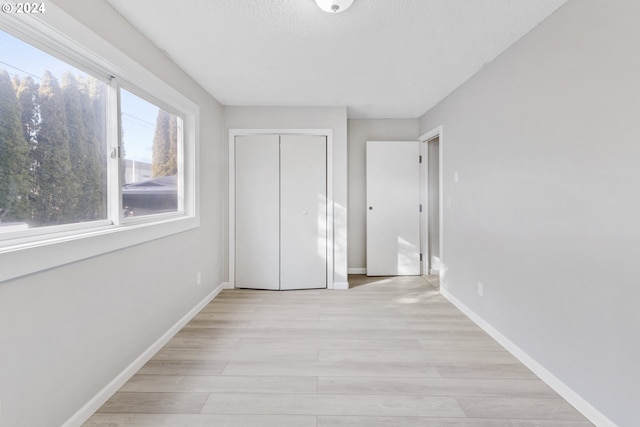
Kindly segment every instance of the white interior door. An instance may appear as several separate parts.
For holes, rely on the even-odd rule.
[[[326,137],[309,135],[281,135],[280,141],[280,289],[294,289],[327,288],[327,234]]]
[[[366,145],[367,231],[367,275],[372,276],[403,275],[420,275],[420,188],[419,143],[415,141],[368,141]]]
[[[242,288],[267,289],[278,290],[280,281],[279,262],[279,233],[280,219],[279,196],[279,135],[248,135],[235,137],[235,286]]]

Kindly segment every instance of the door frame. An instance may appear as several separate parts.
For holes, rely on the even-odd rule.
[[[421,217],[421,252],[427,256],[423,256],[422,271],[423,276],[430,273],[428,269],[431,258],[429,251],[428,205],[428,166],[429,162],[428,155],[428,141],[439,138],[439,173],[438,179],[439,195],[438,199],[439,209],[439,236],[440,266],[439,273],[441,286],[443,285],[446,268],[444,253],[444,203],[443,180],[444,175],[443,166],[443,154],[444,150],[443,135],[443,126],[440,125],[421,135],[418,139],[420,143],[420,151],[422,156],[421,181],[421,185],[422,189],[421,194],[423,209],[423,214]]]
[[[281,135],[313,135],[326,137],[327,145],[326,173],[327,185],[327,251],[326,255],[327,265],[327,289],[334,289],[334,211],[335,207],[333,197],[333,129],[229,129],[228,162],[229,173],[228,178],[228,243],[228,269],[229,280],[227,288],[231,289],[235,288],[235,140],[237,136],[274,134]]]

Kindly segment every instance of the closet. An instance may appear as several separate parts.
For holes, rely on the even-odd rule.
[[[253,134],[235,137],[233,146],[235,174],[234,178],[235,220],[234,234],[235,240],[235,287],[244,288],[279,290],[321,288],[327,288],[327,136],[284,134]]]

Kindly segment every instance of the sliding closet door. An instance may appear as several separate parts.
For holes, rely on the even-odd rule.
[[[279,135],[250,135],[248,136],[237,136],[235,140],[235,286],[242,288],[267,289],[279,290],[279,219]]]
[[[327,288],[327,226],[326,173],[326,137],[306,135],[282,135],[280,149],[280,289],[294,289]]]

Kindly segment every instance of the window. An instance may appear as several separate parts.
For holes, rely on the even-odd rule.
[[[0,49],[2,53],[0,70],[0,233],[58,225],[103,220],[107,218],[106,105],[106,83],[75,68],[4,32],[0,32]]]
[[[10,263],[0,271],[0,281],[191,229],[199,225],[196,184],[196,125],[198,121],[198,106],[131,59],[100,41],[87,29],[70,20],[63,24],[88,46],[72,40],[45,21],[52,15],[59,26],[52,4],[47,14],[25,20],[11,14],[0,15],[0,256],[9,261],[25,249],[37,252],[50,245],[64,245],[51,256],[36,256],[28,263]],[[95,245],[77,245],[84,238],[95,239]],[[114,233],[129,233],[124,240]]]
[[[182,119],[175,115],[125,90],[121,90],[121,150],[123,154],[121,168],[123,176],[122,181],[122,216],[129,217],[178,211],[178,174],[181,163],[179,148],[182,144]]]
[[[0,63],[0,113],[3,118],[0,127],[0,235],[22,230],[103,220],[116,224],[127,218],[182,212],[182,190],[181,185],[183,120],[180,116],[112,83],[119,90],[120,130],[115,153],[120,159],[117,174],[121,187],[116,218],[109,218],[108,196],[110,183],[108,179],[107,140],[108,82],[102,81],[32,46],[5,32],[0,32],[3,59]]]

